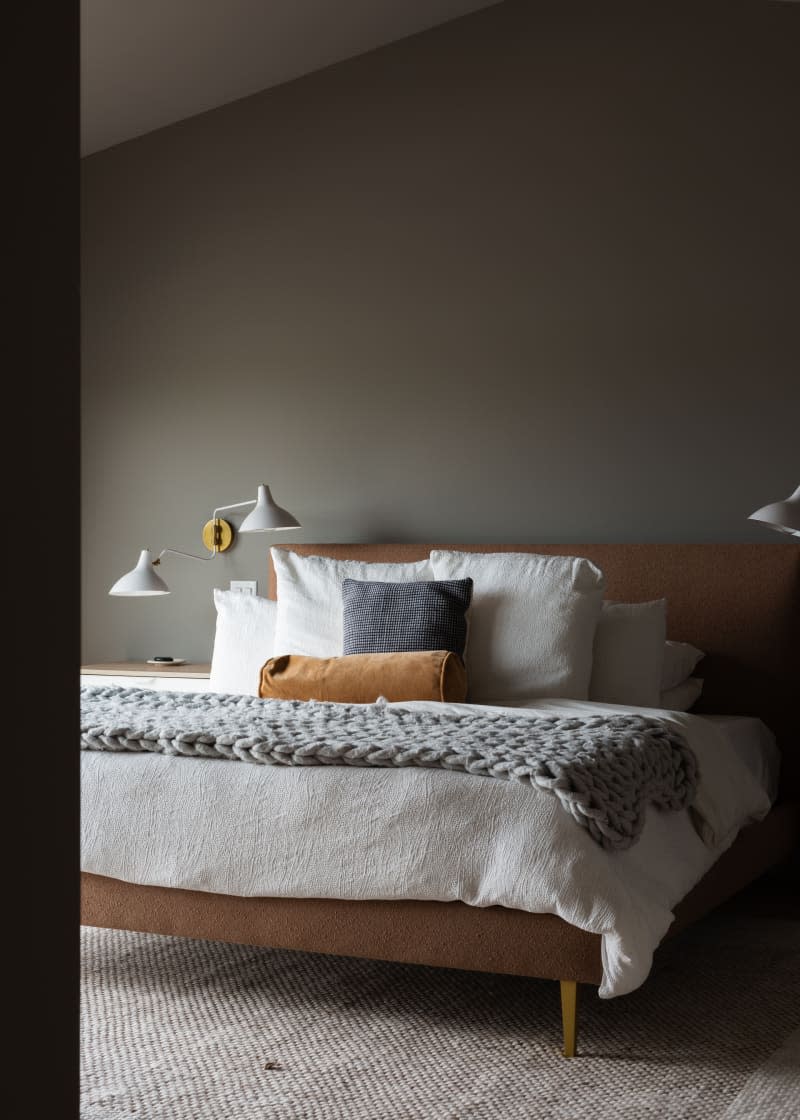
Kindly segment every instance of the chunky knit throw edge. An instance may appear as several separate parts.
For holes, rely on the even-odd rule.
[[[642,830],[647,806],[678,811],[692,804],[697,786],[697,761],[682,735],[666,721],[629,712],[547,717],[508,709],[434,710],[386,704],[355,705],[310,701],[280,701],[213,693],[174,693],[116,686],[82,686],[81,691],[81,748],[85,750],[159,753],[287,766],[434,767],[468,775],[524,782],[555,797],[596,842],[610,850],[623,850],[635,842]]]

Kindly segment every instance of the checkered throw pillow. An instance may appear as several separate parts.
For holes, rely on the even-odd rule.
[[[371,582],[345,578],[342,587],[343,611],[343,654],[381,653],[441,650],[452,651],[463,658],[467,635],[466,613],[472,599],[473,581],[469,577],[464,579],[420,582]]]

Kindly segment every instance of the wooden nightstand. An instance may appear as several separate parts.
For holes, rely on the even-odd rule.
[[[196,663],[156,666],[140,662],[114,662],[108,663],[82,665],[80,671],[80,684],[117,685],[167,691],[198,692],[207,691],[210,672],[210,664]]]

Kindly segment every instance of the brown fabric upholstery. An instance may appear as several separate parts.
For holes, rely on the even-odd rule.
[[[600,937],[584,932],[550,914],[533,915],[500,907],[474,908],[458,902],[400,901],[359,901],[316,899],[248,898],[133,884],[82,873],[82,924],[395,961],[559,979],[565,976],[599,985],[601,976]]]
[[[82,923],[90,925],[422,964],[557,979],[567,978],[598,985],[601,979],[600,936],[580,930],[552,914],[533,914],[501,907],[475,908],[459,902],[397,901],[355,901],[315,899],[249,898],[134,884],[86,873],[82,875]],[[670,935],[717,905],[795,849],[800,835],[799,807],[786,805],[773,810],[763,822],[748,827],[677,909]]]
[[[775,732],[783,753],[781,796],[800,796],[800,759],[794,702],[800,670],[800,545],[778,540],[764,543],[656,544],[301,544],[279,545],[303,555],[319,555],[376,562],[412,561],[424,558],[433,547],[480,552],[515,551],[588,557],[603,570],[607,580],[607,599],[631,602],[667,598],[667,634],[670,639],[690,642],[707,653],[697,672],[704,677],[704,692],[692,711],[758,716]],[[269,595],[275,597],[275,573],[269,562]]]
[[[262,667],[258,696],[271,699],[314,700],[348,703],[372,703],[382,695],[389,701],[422,700],[464,702],[467,695],[467,675],[463,662],[458,655],[448,651],[418,651],[398,653],[358,654],[324,659],[292,654],[287,654],[272,658]]]

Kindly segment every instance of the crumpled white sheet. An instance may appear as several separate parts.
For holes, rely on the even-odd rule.
[[[620,996],[637,988],[649,974],[654,950],[670,926],[675,906],[733,841],[743,825],[766,816],[771,802],[763,786],[725,741],[724,726],[691,714],[558,699],[524,707],[533,715],[622,710],[662,716],[680,728],[698,759],[700,779],[694,808],[677,813],[649,809],[640,840],[625,852],[605,852],[565,811],[555,797],[528,785],[433,769],[284,768],[229,761],[155,755],[82,752],[82,870],[131,882],[246,896],[459,900],[477,907],[496,905],[533,912],[555,913],[575,926],[602,935],[602,997]],[[399,706],[426,707],[428,701]]]

